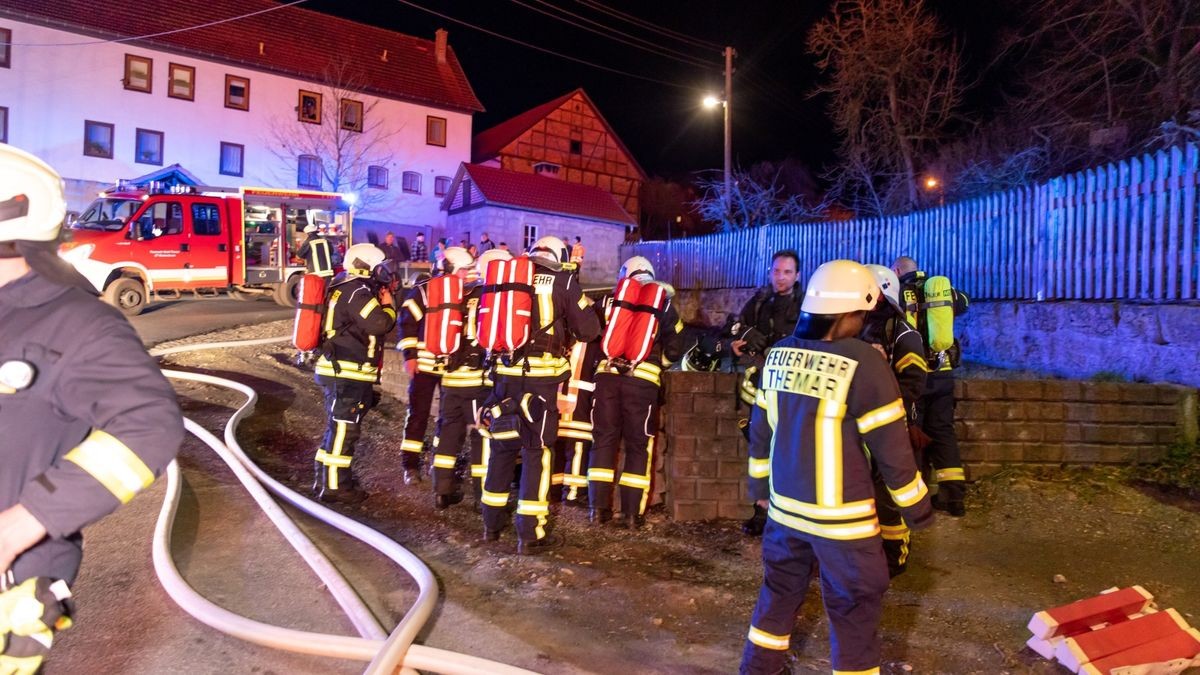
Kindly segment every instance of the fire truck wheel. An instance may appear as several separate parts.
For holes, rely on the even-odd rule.
[[[280,284],[275,287],[274,298],[275,302],[282,306],[290,308],[295,308],[298,300],[299,287],[302,276],[301,274],[293,274],[285,282]]]
[[[127,316],[136,316],[142,312],[146,304],[146,289],[140,280],[128,277],[123,277],[115,280],[104,290],[103,297],[105,301],[114,306]]]

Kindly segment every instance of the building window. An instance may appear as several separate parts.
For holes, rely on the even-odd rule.
[[[221,234],[221,224],[219,210],[215,204],[192,204],[192,214],[193,230],[195,234],[208,236]]]
[[[534,164],[533,168],[535,173],[540,175],[557,176],[560,170],[560,165],[548,162],[539,162]]]
[[[152,93],[152,59],[133,55],[125,54],[125,61],[124,87],[128,90],[146,93]]]
[[[0,40],[3,44],[0,47],[0,68],[11,68],[11,51],[12,33],[11,29],[0,28]]]
[[[8,107],[0,107],[0,142],[8,143]]]
[[[299,100],[297,109],[298,115],[298,120],[305,123],[317,124],[321,124],[322,112],[322,94],[304,90],[299,90]]]
[[[582,155],[582,140],[571,139],[569,144],[570,154],[577,155]]]
[[[240,176],[244,176],[244,146],[239,144],[220,142],[220,164],[219,171],[221,175]]]
[[[168,97],[192,101],[194,97],[195,68],[170,62],[169,67]]]
[[[163,132],[147,130],[138,128],[136,132],[134,161],[138,163],[163,165],[163,152],[164,136]]]
[[[525,224],[523,234],[523,251],[529,251],[538,239],[537,226],[532,224]]]
[[[461,205],[463,208],[471,206],[472,201],[472,184],[470,179],[463,178],[465,179],[460,183],[461,197]]]
[[[361,133],[363,130],[363,124],[364,108],[362,102],[350,99],[341,99],[341,129]]]
[[[113,155],[114,124],[105,123],[85,120],[84,148],[82,153],[86,156],[111,159]]]
[[[301,155],[298,160],[298,174],[297,183],[300,188],[320,189],[322,186],[322,165],[320,160],[317,156],[311,155]]]
[[[402,188],[405,193],[421,194],[421,176],[418,172],[404,171],[402,178]]]
[[[452,178],[445,176],[437,176],[435,179],[435,196],[442,197],[448,193]]]
[[[248,78],[226,74],[225,79],[225,107],[240,110],[249,110],[250,81]]]
[[[447,119],[438,117],[427,116],[427,144],[443,147],[446,147],[446,131]]]
[[[388,187],[388,171],[385,167],[379,166],[368,166],[368,177],[367,181],[368,187],[374,188],[385,189]]]

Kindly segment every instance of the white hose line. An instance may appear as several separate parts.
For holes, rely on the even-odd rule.
[[[288,335],[278,337],[255,339],[239,341],[230,341],[210,343],[198,343],[166,348],[156,348],[149,351],[150,355],[156,357],[186,352],[260,345],[287,341],[291,339]]]
[[[211,602],[192,589],[178,572],[170,552],[170,542],[181,491],[181,480],[177,462],[173,461],[167,468],[166,494],[155,530],[152,552],[156,572],[169,596],[196,619],[217,630],[252,643],[292,652],[362,661],[377,660],[388,644],[383,640],[331,635],[284,628],[242,617]],[[405,672],[416,669],[455,675],[529,675],[533,672],[485,659],[420,645],[411,645],[403,658],[384,672],[392,673],[399,667]],[[185,427],[231,465],[238,463],[234,453],[212,434],[191,420],[185,418]]]
[[[420,589],[417,601],[385,642],[375,645],[376,641],[336,636],[323,636],[314,641],[313,637],[318,635],[271,626],[240,617],[210,603],[190,589],[170,564],[170,570],[185,589],[189,600],[208,607],[220,616],[235,618],[233,634],[250,641],[280,648],[290,640],[295,640],[293,651],[331,655],[346,653],[345,658],[362,658],[351,655],[364,647],[352,641],[371,644],[376,651],[366,673],[394,673],[397,669],[410,674],[414,668],[457,675],[482,675],[486,673],[528,673],[533,672],[485,659],[411,644],[431,614],[436,600],[436,584],[431,573],[421,560],[385,536],[297,494],[271,478],[246,456],[236,439],[236,428],[241,419],[251,410],[258,396],[253,389],[237,382],[200,374],[164,370],[164,375],[235,389],[247,397],[247,402],[236,411],[226,425],[226,447],[198,426],[217,446],[198,434],[211,447],[223,456],[230,465],[239,464],[275,493],[303,511],[346,532],[380,551],[399,564],[416,580]],[[152,351],[155,356],[199,350],[248,346],[286,341],[287,336],[252,340],[188,345]],[[321,647],[314,652],[311,646],[324,640],[334,640],[329,650]],[[270,636],[277,644],[268,644],[252,638],[250,636]],[[221,451],[226,450],[237,458],[232,463]],[[351,590],[348,594],[360,605],[361,599]],[[202,621],[219,630],[223,628],[197,616]],[[163,555],[170,562],[169,547]],[[305,547],[316,550],[309,541]],[[190,607],[176,598],[186,610]],[[175,517],[172,505],[169,517]],[[335,586],[327,583],[332,593]],[[159,563],[156,547],[156,568]]]
[[[279,497],[308,514],[335,527],[369,545],[390,558],[408,572],[418,584],[419,591],[416,601],[392,632],[386,652],[394,666],[398,666],[408,645],[413,641],[433,611],[437,597],[437,584],[432,572],[420,559],[394,541],[375,530],[300,495],[275,480],[250,460],[236,440],[236,429],[242,418],[250,410],[257,398],[256,392],[248,386],[237,382],[204,374],[169,370],[163,370],[164,375],[173,378],[193,381],[225,387],[242,393],[248,399],[229,419],[225,428],[225,444],[240,466]],[[378,672],[393,672],[389,669]]]

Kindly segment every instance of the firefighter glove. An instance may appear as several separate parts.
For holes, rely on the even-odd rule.
[[[49,650],[53,640],[54,633],[70,626],[72,609],[69,589],[64,581],[53,581],[45,577],[33,577],[0,594],[0,673],[35,673]]]
[[[767,337],[755,328],[751,327],[745,330],[737,339],[744,341],[743,352],[750,354],[759,354],[765,352],[769,345]]]
[[[917,425],[909,425],[908,431],[910,442],[915,452],[919,453],[923,452],[933,439],[927,434]]]

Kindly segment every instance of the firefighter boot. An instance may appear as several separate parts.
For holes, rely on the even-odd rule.
[[[317,478],[314,482],[314,496],[316,500],[325,503],[358,504],[367,498],[366,493],[360,489],[352,476],[349,468],[341,468],[329,467],[317,461]],[[333,476],[329,474],[336,472]]]
[[[456,492],[451,494],[439,494],[435,495],[435,508],[439,510],[444,510],[455,504],[462,502],[464,495],[460,492]]]
[[[965,488],[963,481],[945,481],[939,485],[938,493],[933,496],[931,501],[933,508],[947,512],[951,517],[961,517],[965,516],[964,494]]]
[[[590,508],[588,512],[588,521],[595,524],[600,524],[608,522],[612,519],[613,513],[611,509],[601,508]]]
[[[624,523],[626,528],[630,530],[638,530],[644,525],[645,520],[643,515],[635,513],[630,513],[626,514],[623,514]]]
[[[547,551],[558,547],[562,545],[563,541],[561,536],[556,534],[549,534],[539,539],[528,540],[518,539],[517,547],[516,551],[518,555],[538,555]]]
[[[766,522],[767,513],[765,509],[757,504],[753,504],[754,511],[753,515],[742,523],[742,531],[747,535],[755,537],[761,536]]]

